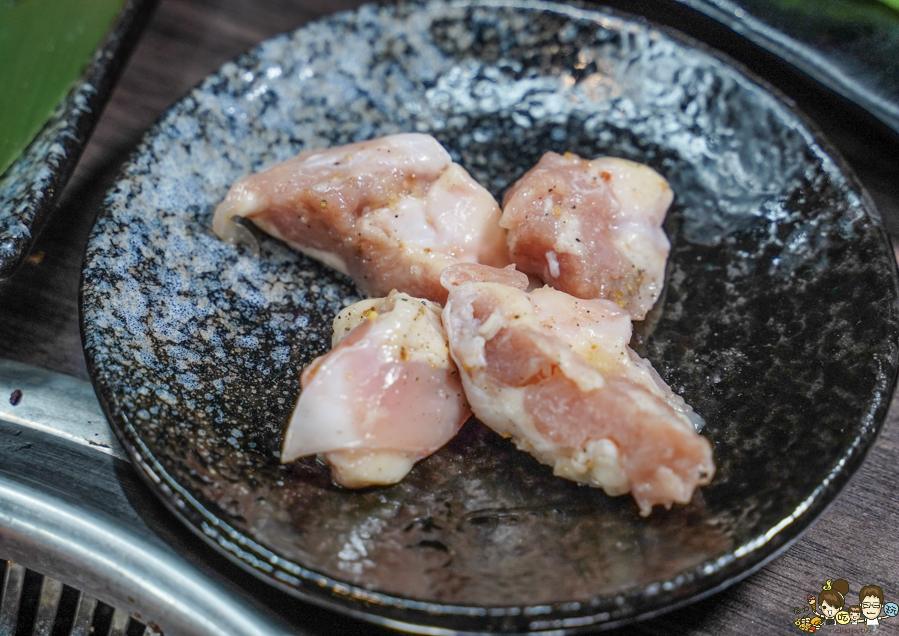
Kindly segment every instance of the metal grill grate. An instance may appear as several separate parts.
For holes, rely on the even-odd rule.
[[[0,636],[151,636],[162,633],[198,636],[291,636],[311,633],[299,625],[309,620],[311,608],[267,600],[274,592],[212,553],[161,507],[147,491],[106,423],[106,419],[90,383],[0,358]],[[296,624],[288,625],[278,613],[283,609],[294,613]],[[15,405],[5,398],[17,391],[21,394]]]
[[[0,636],[161,636],[161,632],[124,611],[107,605],[73,587],[7,560],[3,566],[3,585],[0,594]]]

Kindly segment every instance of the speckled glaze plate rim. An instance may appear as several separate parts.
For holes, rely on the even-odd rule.
[[[25,149],[0,176],[0,280],[11,277],[22,264],[37,235],[53,211],[66,184],[71,177],[94,128],[130,55],[159,0],[125,0],[109,31],[93,54],[79,77],[43,127]]]
[[[729,550],[725,556],[713,562],[707,562],[685,574],[626,592],[624,610],[616,609],[613,597],[598,597],[589,602],[547,605],[492,607],[461,606],[420,601],[372,591],[334,579],[288,562],[219,519],[169,474],[145,444],[100,377],[87,350],[89,373],[104,411],[114,431],[148,483],[166,506],[204,541],[244,569],[280,589],[302,599],[366,621],[411,632],[431,634],[504,633],[540,633],[569,634],[608,629],[663,614],[716,593],[754,573],[795,542],[830,505],[860,465],[883,425],[890,399],[883,400],[869,418],[873,422],[840,457],[837,466],[792,515],[752,540]],[[668,27],[656,25],[615,10],[587,5],[566,5],[529,0],[506,2],[489,0],[484,2],[456,2],[452,4],[547,10],[570,16],[616,19],[634,29],[650,29],[663,33],[683,47],[698,49],[734,70],[777,100],[808,130],[815,142],[827,153],[851,188],[861,194],[861,206],[878,230],[886,253],[891,253],[874,204],[849,167],[817,128],[781,92],[737,62]],[[899,296],[899,272],[893,259],[891,269],[895,296]],[[895,388],[899,366],[894,361],[888,393],[891,397]],[[81,326],[84,339],[84,278],[81,291]],[[155,136],[156,125],[144,136],[144,145]],[[509,630],[507,618],[517,627]],[[521,619],[528,627],[520,630]]]

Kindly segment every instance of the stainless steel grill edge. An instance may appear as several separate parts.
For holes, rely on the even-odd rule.
[[[167,636],[251,636],[301,634],[305,631],[290,626],[232,582],[233,575],[216,570],[217,559],[194,537],[186,534],[148,493],[113,437],[89,384],[71,377],[4,360],[0,362],[0,558],[15,562],[4,569],[10,580],[3,589],[13,595],[26,569],[44,576],[38,605],[34,615],[34,635],[50,635],[63,584],[79,592],[86,605],[81,616],[65,617],[74,630],[87,621],[85,615],[94,599],[115,609],[110,621],[109,636],[161,633]],[[0,618],[0,636],[22,633],[9,625],[14,608],[11,598]],[[19,399],[9,400],[14,391]]]

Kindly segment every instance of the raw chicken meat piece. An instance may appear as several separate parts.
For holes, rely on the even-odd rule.
[[[463,386],[476,417],[502,436],[511,437],[517,446],[553,468],[556,475],[601,488],[612,496],[631,492],[644,517],[658,504],[689,503],[696,487],[710,482],[715,470],[710,442],[696,432],[702,421],[680,396],[673,393],[649,363],[630,349],[631,317],[626,311],[606,299],[579,299],[546,286],[527,293],[527,276],[510,268],[499,270],[482,265],[462,264],[449,267],[441,277],[450,294],[443,316],[452,356],[461,372]]]
[[[334,321],[333,350],[315,359],[301,374],[302,391],[285,433],[281,462],[287,463],[303,456],[322,453],[330,464],[334,480],[347,487],[397,483],[410,471],[415,463],[433,453],[454,437],[471,413],[463,393],[458,371],[450,358],[439,305],[395,291],[386,298],[364,300],[343,310]]]
[[[661,226],[673,198],[669,185],[657,172],[644,165],[617,158],[599,158],[588,161],[569,153],[563,155],[547,152],[539,162],[510,188],[504,198],[501,226],[509,230],[508,239],[512,260],[522,272],[539,276],[547,284],[583,299],[602,298],[611,300],[631,313],[633,319],[642,320],[661,294],[670,244]]]
[[[290,160],[236,182],[215,212],[212,229],[222,238],[234,243],[250,233],[233,219],[244,216],[267,233],[352,278],[367,296],[385,296],[393,289],[442,303],[447,295],[438,280],[443,268],[457,262],[482,262],[499,266],[509,263],[504,231],[498,224],[502,213],[493,197],[460,166],[453,163],[445,149],[431,136],[409,133],[329,149],[306,151]]]

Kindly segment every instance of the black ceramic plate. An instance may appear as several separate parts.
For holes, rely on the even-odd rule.
[[[643,618],[700,597],[745,576],[802,533],[834,497],[860,463],[887,411],[897,366],[897,278],[894,263],[870,203],[836,157],[789,106],[727,62],[677,37],[610,14],[536,2],[442,3],[360,8],[270,40],[222,69],[169,111],[145,138],[106,200],[90,239],[82,286],[83,333],[90,372],[113,427],[162,500],[213,546],[263,579],[300,597],[380,623],[422,631],[437,628],[487,632],[576,631]],[[616,155],[649,163],[668,177],[677,195],[668,226],[674,244],[666,300],[643,349],[669,384],[704,416],[719,468],[714,481],[689,504],[640,518],[630,497],[613,498],[561,479],[475,422],[396,486],[351,492],[332,485],[327,469],[311,458],[286,467],[278,463],[281,434],[297,397],[300,368],[328,348],[332,316],[357,297],[352,282],[270,239],[261,239],[259,255],[221,243],[210,231],[211,214],[234,180],[307,149],[351,142],[400,131],[429,131],[497,197],[547,150]]]
[[[93,128],[99,119],[111,91],[157,0],[127,0],[107,36],[88,62],[82,74],[41,130],[19,157],[0,176],[0,279],[12,276],[27,254],[38,232],[54,208],[65,185],[72,174]]]

